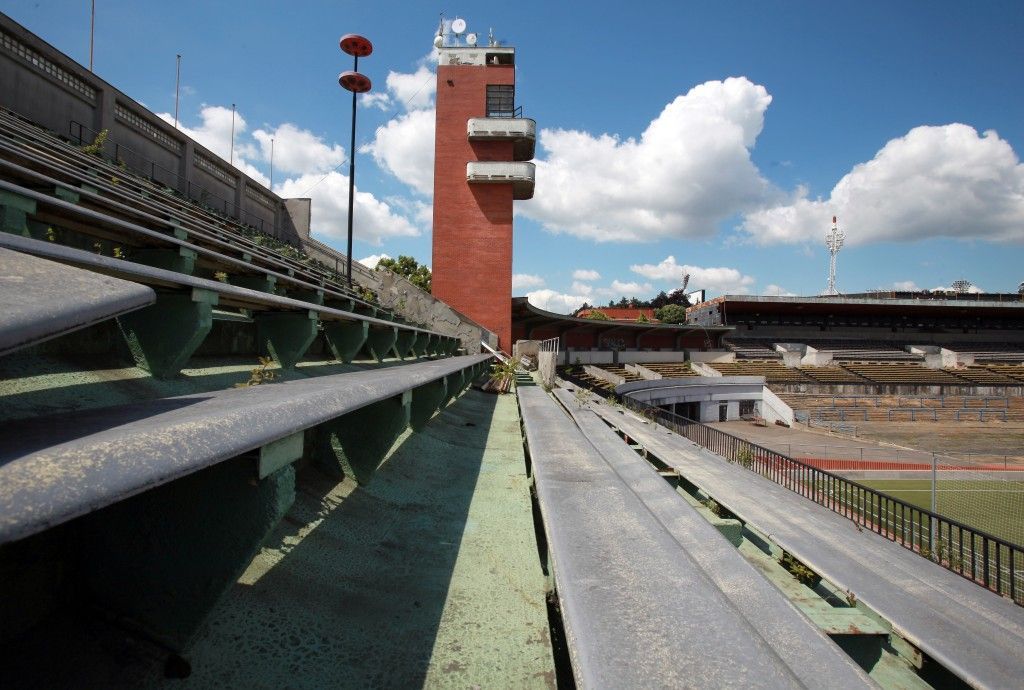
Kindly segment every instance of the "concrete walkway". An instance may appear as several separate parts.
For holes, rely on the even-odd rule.
[[[407,435],[367,486],[328,482],[316,471],[302,470],[295,504],[262,553],[215,611],[189,657],[194,672],[186,681],[149,680],[176,688],[211,687],[543,687],[555,684],[543,580],[538,558],[515,397],[489,395],[471,390],[416,434]]]

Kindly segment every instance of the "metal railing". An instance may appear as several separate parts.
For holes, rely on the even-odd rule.
[[[234,218],[262,232],[264,228],[264,219],[241,208],[234,202],[226,199],[166,168],[128,147],[108,138],[103,150],[104,157],[116,165],[123,165],[128,169],[145,176],[154,182],[177,192],[186,198],[222,215]],[[98,132],[72,119],[69,123],[69,138],[78,145],[88,144],[97,140]],[[112,157],[106,152],[112,144],[113,148]]]
[[[623,405],[719,455],[849,519],[862,528],[868,529],[897,543],[990,590],[1008,597],[1024,607],[1024,548],[980,530],[898,499],[887,494],[698,422],[624,396]]]

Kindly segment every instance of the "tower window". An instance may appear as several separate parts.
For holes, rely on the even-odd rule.
[[[493,118],[511,118],[515,116],[514,97],[514,85],[488,85],[486,92],[486,117]]]

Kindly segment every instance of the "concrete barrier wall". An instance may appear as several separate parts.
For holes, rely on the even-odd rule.
[[[762,393],[762,397],[761,416],[770,423],[781,422],[789,426],[794,426],[794,414],[792,408],[766,386],[765,386]]]
[[[676,363],[688,360],[697,362],[704,361],[712,362],[716,361],[730,362],[735,360],[735,353],[728,351],[660,350],[627,350],[618,351],[618,363]],[[559,356],[560,363],[565,365],[582,364],[613,364],[613,352],[609,350],[581,350],[569,348],[561,352]]]
[[[584,365],[583,369],[588,374],[592,376],[606,381],[614,385],[620,385],[626,382],[624,378],[612,373],[598,367],[588,365]]]
[[[625,364],[625,369],[645,380],[659,380],[663,378],[662,374],[658,373],[638,364]]]
[[[284,219],[288,215],[281,198],[261,183],[243,173],[127,95],[0,12],[0,31],[5,37],[0,43],[0,105],[74,142],[92,143],[99,132],[108,131],[108,139],[103,151],[106,157],[121,162],[131,171],[180,192],[183,196],[208,205],[283,241],[297,245],[298,238]],[[212,161],[222,172],[218,175],[200,166],[200,157]]]

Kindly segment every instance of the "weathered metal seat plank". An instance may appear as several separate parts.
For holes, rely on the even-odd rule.
[[[77,194],[131,214],[142,220],[150,219],[162,223],[171,220],[180,223],[187,232],[225,250],[249,249],[255,261],[286,271],[290,270],[324,279],[333,279],[331,275],[252,241],[243,235],[233,235],[211,223],[206,214],[174,196],[148,195],[139,189],[132,179],[108,183],[85,171],[104,167],[105,163],[98,160],[89,161],[93,168],[82,167],[81,160],[66,160],[67,151],[57,149],[42,135],[25,130],[0,111],[0,124],[7,129],[4,134],[11,137],[11,146],[0,139],[0,150],[6,156],[47,171],[48,175],[8,160],[0,159],[0,167],[32,186],[42,181],[57,186],[66,185]],[[102,195],[77,186],[83,180],[95,188],[104,190]],[[344,292],[349,292],[346,288],[335,283],[334,287]],[[351,296],[359,298],[353,291]],[[63,180],[54,178],[62,175]]]
[[[180,273],[120,259],[110,258],[65,246],[6,233],[0,233],[0,248],[15,250],[61,263],[88,269],[94,272],[157,287],[182,288],[194,288],[216,292],[220,297],[220,305],[261,310],[315,310],[324,320],[364,321],[375,327],[396,328],[400,331],[424,332],[448,338],[427,329],[336,309],[313,303]]]
[[[267,445],[272,442],[467,369],[489,359],[491,355],[470,355],[383,369],[176,397],[0,425],[0,543],[19,539],[211,465]]]
[[[324,294],[351,301],[370,307],[370,304],[349,294],[344,294],[269,268],[254,267],[251,263],[240,258],[236,258],[150,228],[116,218],[94,210],[14,184],[5,180],[0,180],[0,191],[5,191],[46,206],[51,210],[85,223],[106,227],[157,243],[192,251],[200,258],[237,269],[246,274],[256,274],[273,278],[279,284],[307,290],[322,290]]]
[[[833,583],[847,590],[891,623],[901,635],[973,687],[986,688],[1017,687],[1024,676],[1024,609],[872,532],[861,529],[833,511],[809,501],[767,479],[739,467],[664,428],[602,404],[591,405],[596,412],[658,456],[745,521],[769,536],[780,546]]]
[[[802,682],[715,583],[595,449],[560,407],[539,387],[519,388],[520,403],[556,586],[576,681],[583,687],[803,687]]]
[[[0,248],[0,355],[65,334],[152,304],[156,298],[154,291],[149,287],[6,249]]]
[[[687,556],[691,557],[805,686],[814,687],[827,677],[830,688],[874,687],[874,683],[855,662],[811,622],[743,557],[729,541],[689,505],[592,410],[578,405],[571,394],[560,388],[556,394],[588,440],[617,474],[672,536]]]

